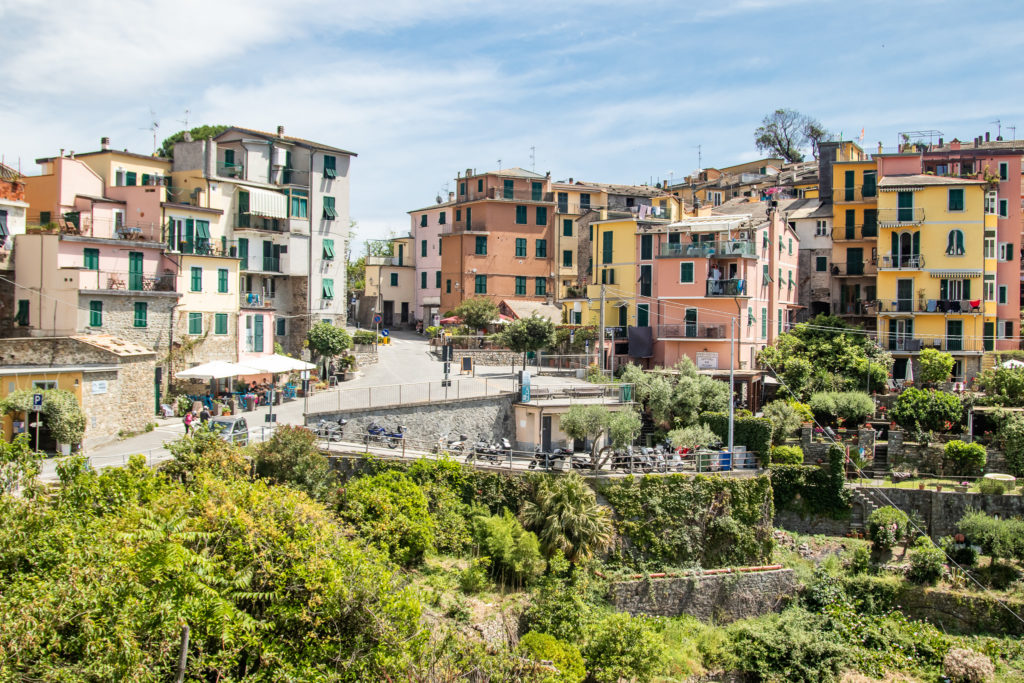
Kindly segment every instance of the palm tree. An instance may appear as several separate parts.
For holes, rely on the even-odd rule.
[[[520,514],[524,525],[537,533],[544,551],[549,557],[560,550],[570,562],[577,563],[588,559],[611,545],[613,533],[608,511],[596,503],[594,492],[577,473],[571,473],[566,476],[541,480],[537,488],[534,501],[525,502]]]

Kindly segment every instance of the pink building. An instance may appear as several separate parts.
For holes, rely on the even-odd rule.
[[[653,364],[669,367],[686,355],[703,370],[728,370],[732,337],[731,324],[735,321],[733,350],[736,369],[754,370],[757,351],[776,340],[793,323],[797,306],[799,244],[797,235],[769,202],[743,203],[718,208],[724,213],[685,219],[663,226],[656,226],[637,235],[638,307],[648,306],[646,316],[638,310],[638,319],[648,319],[653,330]]]
[[[414,246],[414,261],[416,269],[414,284],[415,288],[414,321],[423,321],[424,326],[435,325],[444,312],[440,310],[441,280],[441,231],[452,223],[454,202],[450,196],[448,202],[439,202],[432,206],[408,212],[411,218],[411,232]]]

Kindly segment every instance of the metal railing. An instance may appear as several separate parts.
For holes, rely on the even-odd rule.
[[[240,229],[246,229],[275,232],[287,232],[286,223],[287,219],[279,218],[271,218],[244,213],[246,214],[235,214],[233,220],[234,227]]]
[[[218,162],[216,166],[217,175],[225,177],[240,178],[244,178],[244,168],[242,164]]]
[[[684,244],[680,243],[665,243],[659,246],[659,257],[715,257],[719,258],[744,257],[757,257],[756,245],[751,240],[723,240],[720,241]]]
[[[240,292],[239,295],[240,306],[248,308],[272,308],[275,298],[274,294],[250,292]]]
[[[727,296],[747,296],[747,281],[744,279],[722,279],[716,280],[708,279],[706,285],[706,295],[710,297]]]
[[[75,220],[62,217],[57,220],[59,232],[65,235],[84,236],[96,238],[156,242],[161,241],[162,231],[162,225],[157,222],[131,221],[121,221],[110,218],[95,218],[86,214],[81,214]]]
[[[861,261],[851,262],[834,262],[830,267],[832,275],[837,276],[874,276],[877,272],[877,267],[874,260],[865,262]]]
[[[175,291],[175,275],[171,273],[158,274],[152,273],[142,273],[122,271],[90,270],[79,270],[79,288],[92,290],[129,291],[148,292],[146,291],[169,292]]]
[[[290,168],[284,168],[281,173],[281,184],[287,184],[305,186],[309,186],[310,176],[309,172],[310,171]]]
[[[857,301],[837,302],[835,305],[835,310],[838,315],[873,315],[878,301],[869,301],[855,300]]]
[[[485,232],[491,228],[481,220],[473,220],[467,228],[467,221],[463,219],[451,222],[441,226],[440,235],[464,232]],[[518,224],[528,228],[528,224]]]
[[[895,227],[895,226],[916,224],[924,221],[925,217],[925,213],[923,208],[890,208],[878,208],[878,221],[880,226],[885,227]]]
[[[473,379],[450,379],[451,386],[443,386],[442,380],[418,383],[387,385],[346,389],[327,389],[315,393],[307,399],[306,415],[367,408],[398,406],[419,403],[435,403],[468,398],[479,398],[512,394],[516,389],[514,377],[501,378]]]
[[[832,228],[832,238],[834,242],[872,240],[877,238],[878,227],[877,222],[873,223],[861,223],[850,226],[846,225],[834,225]]]
[[[265,272],[281,272],[281,261],[280,257],[274,257],[262,256],[262,270]]]
[[[458,203],[462,203],[479,199],[493,199],[509,201],[522,201],[554,203],[554,192],[544,192],[536,193],[531,190],[525,190],[517,189],[507,190],[502,187],[490,187],[485,189],[483,193],[475,192],[468,195],[463,195],[458,199]]]
[[[919,254],[905,254],[894,256],[890,254],[880,256],[879,267],[883,269],[920,269],[925,267],[925,260],[923,256]]]
[[[882,299],[877,302],[878,312],[882,314],[889,313],[912,313],[969,314],[983,314],[984,302],[980,299],[969,300],[955,299],[930,299],[924,300],[917,298],[905,298],[896,300]]]
[[[726,339],[728,334],[726,325],[701,325],[696,323],[664,324],[655,326],[655,335],[657,339]]]
[[[888,350],[915,353],[927,349],[935,349],[948,352],[965,352],[976,353],[986,351],[985,343],[976,339],[961,336],[943,337],[909,337],[905,336],[887,337],[882,333],[882,346]]]
[[[862,185],[858,185],[851,187],[842,187],[833,189],[833,203],[850,202],[857,202],[876,198],[878,193],[876,185],[871,185],[866,187]]]

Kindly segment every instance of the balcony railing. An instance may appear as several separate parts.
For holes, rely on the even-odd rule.
[[[79,274],[79,288],[86,290],[129,291],[146,292],[175,292],[175,277],[173,273],[153,274],[119,271],[81,270]]]
[[[833,226],[832,231],[832,238],[834,242],[847,241],[859,241],[876,239],[878,234],[878,227],[877,223],[860,224],[856,224],[852,226],[840,225]]]
[[[924,221],[925,217],[925,213],[923,208],[890,208],[878,208],[878,222],[881,227],[896,227],[904,225],[909,225],[918,224]]]
[[[877,266],[873,259],[868,261],[842,262],[834,262],[831,266],[831,272],[833,276],[847,277],[874,276],[877,272]]]
[[[217,175],[225,177],[240,178],[244,178],[244,168],[242,164],[219,162],[217,164]]]
[[[265,256],[262,259],[262,270],[265,272],[281,272],[281,260],[279,257]]]
[[[748,240],[728,240],[709,242],[684,244],[680,243],[664,243],[659,247],[659,257],[713,257],[720,258],[743,257],[757,257],[757,251],[754,243]]]
[[[852,187],[842,187],[833,189],[833,203],[850,202],[858,202],[866,200],[871,200],[877,198],[877,186],[868,186],[859,185]]]
[[[281,184],[287,184],[305,186],[309,186],[310,182],[310,178],[309,171],[289,168],[284,168],[281,173]]]
[[[748,296],[747,289],[747,281],[744,279],[722,279],[716,280],[708,279],[706,285],[706,295],[710,297],[717,297],[726,296],[730,297],[743,296]]]
[[[409,266],[413,265],[412,261],[404,258],[400,260],[398,256],[370,256],[366,258],[366,265],[387,266]]]
[[[726,339],[728,334],[726,325],[705,325],[694,323],[681,323],[677,324],[656,325],[655,330],[656,338],[661,339]]]
[[[923,256],[918,254],[909,254],[893,256],[891,253],[881,256],[879,267],[882,269],[920,269],[925,267],[925,260]]]
[[[105,239],[114,239],[130,241],[143,241],[158,242],[162,240],[162,225],[157,222],[130,221],[120,221],[110,218],[94,218],[89,215],[80,214],[75,217],[70,217],[66,216],[58,218],[57,223],[60,234],[78,236],[82,236]]]
[[[268,308],[273,307],[274,295],[267,293],[245,292],[240,292],[240,306],[248,308]]]
[[[518,189],[506,190],[504,188],[492,187],[485,189],[484,193],[474,193],[471,195],[463,195],[458,199],[458,203],[462,203],[482,199],[491,199],[522,202],[537,202],[554,203],[554,192],[544,192],[536,193],[531,190],[524,190]]]
[[[287,219],[271,218],[249,214],[235,214],[234,219],[234,227],[238,229],[246,229],[267,231],[274,232],[283,232],[287,231],[286,225]]]
[[[857,301],[837,302],[835,306],[836,312],[840,315],[869,316],[874,315],[877,301],[869,301],[855,300]]]
[[[963,314],[982,314],[984,310],[984,303],[980,298],[971,300],[955,299],[929,299],[923,300],[919,298],[908,299],[908,298],[892,300],[884,299],[878,300],[878,313],[883,314],[916,313]]]
[[[600,210],[605,208],[604,206],[593,203],[567,202],[557,202],[556,213],[563,214],[581,214],[591,210]]]
[[[450,234],[466,232],[484,232],[488,231],[492,228],[486,224],[481,220],[473,220],[467,228],[466,220],[459,220],[448,224],[442,225],[440,232],[442,234]],[[545,226],[537,226],[533,223],[525,224],[512,224],[521,228],[538,227],[542,228]]]
[[[933,337],[886,336],[883,332],[881,336],[883,347],[890,351],[917,353],[925,349],[935,349],[948,352],[961,352],[978,353],[986,350],[984,342],[976,339],[961,336]]]

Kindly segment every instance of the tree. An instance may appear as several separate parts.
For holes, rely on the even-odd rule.
[[[575,404],[560,419],[561,430],[574,439],[592,441],[591,456],[591,466],[598,470],[603,464],[603,460],[599,461],[599,455],[632,444],[640,432],[642,425],[639,415],[632,410],[610,412],[607,407],[600,405],[589,405]],[[605,447],[597,448],[602,436],[607,436]]]
[[[803,418],[791,401],[781,400],[775,400],[766,405],[763,410],[763,415],[772,421],[772,444],[781,445],[800,428]]]
[[[940,383],[948,381],[954,367],[954,359],[952,355],[933,348],[928,348],[921,351],[919,355],[920,373],[920,381],[926,385],[933,386]]]
[[[899,395],[890,413],[891,418],[906,430],[947,431],[961,422],[963,417],[963,407],[961,399],[955,395],[934,390],[922,390],[914,388],[907,388]]]
[[[550,347],[554,343],[555,335],[555,324],[548,319],[539,317],[535,314],[525,318],[520,318],[505,326],[504,330],[498,335],[498,342],[513,351],[523,353],[523,366],[526,366],[526,352],[534,352],[541,349]]]
[[[421,563],[426,552],[433,548],[434,536],[434,524],[428,509],[428,501],[422,489],[403,472],[389,471],[374,476],[358,478],[348,484],[342,491],[340,501],[340,516],[355,527],[360,537],[384,551],[397,563],[403,566],[413,566]]]
[[[984,391],[988,400],[997,405],[1012,407],[1024,406],[1024,368],[1016,368],[997,367],[984,370],[978,378],[979,387]]]
[[[578,474],[574,472],[565,477],[543,479],[539,483],[532,501],[526,501],[520,513],[524,526],[536,532],[546,555],[550,557],[559,551],[571,562],[575,563],[587,560],[610,545],[612,538],[612,529],[607,508],[597,505],[594,492]]]
[[[85,432],[86,418],[76,397],[69,391],[58,389],[46,390],[41,392],[26,389],[15,391],[0,401],[0,414],[14,413],[29,413],[32,409],[33,393],[42,393],[43,401],[41,416],[43,422],[57,443],[75,445],[80,443]]]
[[[305,492],[312,498],[319,500],[324,499],[335,477],[326,458],[317,448],[316,437],[313,432],[303,427],[286,425],[277,428],[270,439],[256,446],[253,453],[253,468],[257,475],[278,483],[287,484]]]
[[[308,346],[314,352],[326,363],[332,358],[340,354],[350,347],[352,342],[351,337],[345,329],[325,321],[321,321],[312,326],[307,335]]]
[[[700,448],[716,448],[721,445],[722,439],[706,424],[699,424],[673,430],[668,433],[668,437],[674,447],[694,450]]]
[[[673,426],[687,426],[695,423],[700,413],[722,411],[728,409],[729,395],[728,384],[698,373],[692,361],[685,356],[672,368],[672,372],[647,372],[635,364],[627,364],[621,374],[622,382],[633,384],[635,388],[635,396],[657,425],[667,428]]]
[[[192,128],[188,131],[194,141],[210,139],[220,134],[230,127],[226,125],[203,125]],[[186,131],[180,130],[164,140],[157,152],[158,156],[169,158],[173,159],[174,147],[175,143],[183,141]]]
[[[801,150],[810,145],[816,159],[818,145],[828,134],[820,122],[793,109],[778,109],[763,118],[761,125],[755,131],[755,144],[759,150],[766,151],[789,162],[799,162],[805,160]]]
[[[596,625],[587,642],[583,651],[588,671],[594,680],[600,683],[615,683],[620,680],[651,680],[660,669],[666,654],[665,640],[661,637],[659,622],[644,616],[633,617],[626,613],[618,612],[609,615]]]
[[[456,316],[460,317],[465,325],[473,329],[478,330],[485,327],[498,317],[498,309],[496,304],[490,299],[483,297],[468,298],[461,302],[454,312]]]

